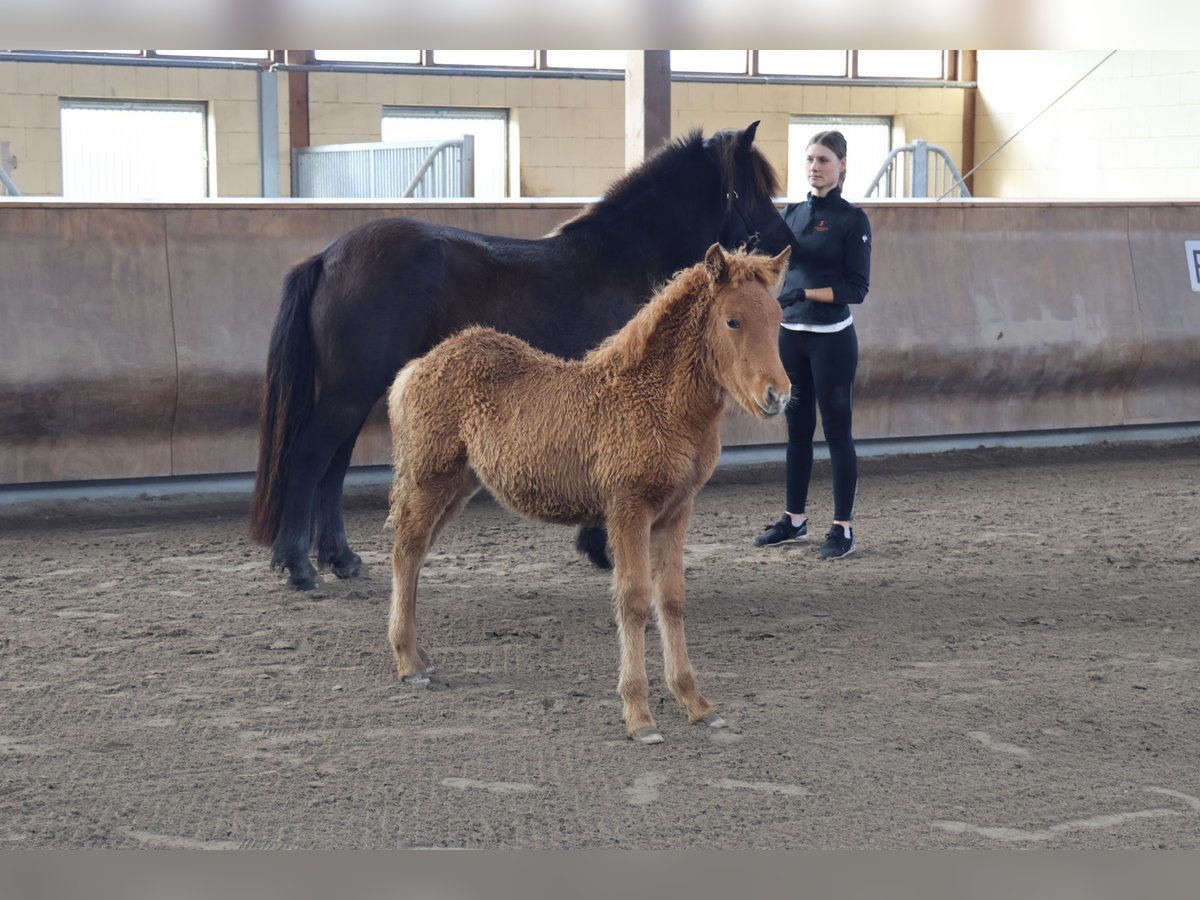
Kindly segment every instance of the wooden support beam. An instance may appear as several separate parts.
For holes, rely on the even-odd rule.
[[[290,149],[304,148],[310,146],[309,93],[308,71],[290,70],[288,74],[288,92],[290,135]],[[311,62],[311,50],[287,50],[285,54],[285,63],[292,65],[303,65]]]
[[[671,136],[671,75],[669,50],[636,50],[628,52],[625,79],[625,124],[626,142],[625,165],[628,170],[639,164],[648,153],[669,140]]]
[[[967,189],[974,197],[974,175],[966,175],[975,165],[976,113],[977,87],[974,85],[977,80],[977,50],[962,50],[960,54],[958,73],[959,80],[971,83],[964,90],[963,102],[962,151],[962,171]]]

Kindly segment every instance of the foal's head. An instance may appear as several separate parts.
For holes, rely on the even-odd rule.
[[[760,418],[774,416],[783,410],[790,396],[790,382],[781,362],[778,350],[778,335],[782,314],[776,299],[787,267],[790,248],[786,248],[774,258],[741,252],[726,253],[719,244],[713,244],[705,255],[705,267],[713,297],[708,318],[708,341],[719,382],[741,407]]]

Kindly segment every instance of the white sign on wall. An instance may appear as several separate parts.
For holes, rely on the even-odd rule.
[[[1200,292],[1200,240],[1190,240],[1185,242],[1185,248],[1187,256],[1187,262],[1193,292]]]

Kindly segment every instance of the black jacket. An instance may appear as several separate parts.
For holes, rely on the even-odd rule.
[[[849,318],[850,312],[846,305],[862,303],[869,289],[871,246],[870,224],[864,211],[842,198],[840,189],[834,188],[823,198],[809,194],[806,201],[788,205],[782,216],[797,239],[798,246],[793,250],[780,299],[786,324],[832,325]],[[818,288],[831,286],[835,300],[833,304],[804,300],[789,304],[789,296],[795,298],[798,288]]]

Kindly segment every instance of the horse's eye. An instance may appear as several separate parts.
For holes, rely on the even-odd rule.
[[[740,328],[740,321],[734,318],[727,319],[727,327],[733,330],[736,330]]]

